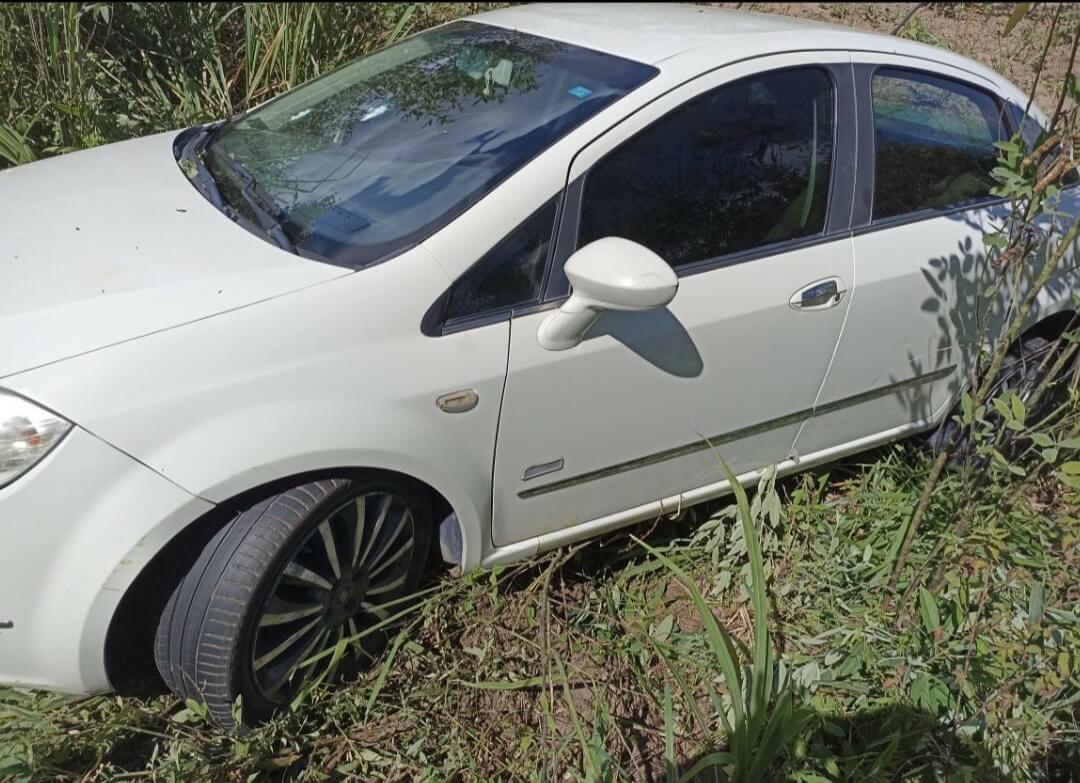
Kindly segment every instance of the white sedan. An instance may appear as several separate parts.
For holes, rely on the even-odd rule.
[[[172,691],[204,701],[223,724],[241,695],[245,721],[256,722],[287,702],[330,657],[310,657],[391,617],[437,553],[466,568],[503,564],[727,493],[709,442],[747,483],[772,464],[789,473],[940,425],[962,392],[978,341],[982,284],[989,271],[981,239],[1009,210],[992,192],[997,141],[1021,132],[1032,143],[1047,119],[1005,78],[958,55],[903,40],[772,16],[680,6],[603,6],[512,7],[431,29],[317,79],[233,119],[0,171],[0,682],[86,693],[113,688],[138,658],[151,656]],[[1035,306],[1026,340],[1050,338],[1067,323],[1080,282],[1076,247]],[[1062,213],[1080,211],[1080,189],[1063,190]]]

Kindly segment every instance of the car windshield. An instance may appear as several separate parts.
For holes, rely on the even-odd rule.
[[[483,197],[502,180],[576,126],[653,76],[656,70],[643,64],[560,42],[477,23],[457,22],[419,34],[310,82],[224,124],[214,136],[204,157],[227,203],[257,225],[245,187],[252,179],[294,247],[305,255],[357,268],[375,263],[418,243]]]

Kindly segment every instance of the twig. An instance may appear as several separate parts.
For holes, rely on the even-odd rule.
[[[1078,44],[1080,44],[1080,22],[1078,22],[1073,31],[1073,41],[1070,54],[1068,66],[1065,70],[1066,80],[1061,89],[1057,105],[1051,120],[1050,128],[1055,128],[1062,113],[1066,96],[1069,76],[1074,74],[1074,67],[1076,59]]]
[[[893,35],[897,35],[917,12],[919,10],[928,4],[924,2],[920,2],[915,4],[896,26],[894,28],[891,33]]]
[[[1045,42],[1034,76],[1030,92],[1024,110],[1024,118],[1028,117],[1034,98],[1038,84],[1040,80],[1047,55],[1052,43],[1054,34],[1064,3],[1058,3]]]

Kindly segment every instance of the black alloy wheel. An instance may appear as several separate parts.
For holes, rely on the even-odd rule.
[[[401,609],[400,600],[416,590],[428,555],[431,535],[430,505],[424,493],[411,484],[394,478],[327,479],[299,486],[269,498],[238,515],[213,538],[171,597],[159,622],[155,649],[158,668],[167,685],[178,695],[205,703],[214,719],[227,727],[233,724],[233,704],[241,698],[243,724],[255,725],[292,701],[313,678],[333,676],[340,657],[333,652],[344,639],[352,657],[344,665],[354,665],[375,654],[386,639],[384,630],[369,631]]]

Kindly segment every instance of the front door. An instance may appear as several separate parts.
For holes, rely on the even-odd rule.
[[[512,319],[508,372],[496,448],[493,539],[500,547],[591,522],[577,533],[590,533],[657,513],[666,498],[675,509],[680,493],[723,480],[706,438],[738,474],[787,459],[799,427],[808,418],[840,333],[852,280],[852,243],[846,235],[850,201],[850,123],[836,121],[849,110],[850,70],[846,57],[833,65],[813,65],[821,56],[801,54],[742,64],[699,78],[639,111],[578,154],[572,168],[558,245],[581,246],[604,236],[620,236],[646,245],[673,266],[681,279],[678,291],[668,308],[636,313],[604,312],[579,346],[563,351],[544,350],[536,336],[547,310]]]

